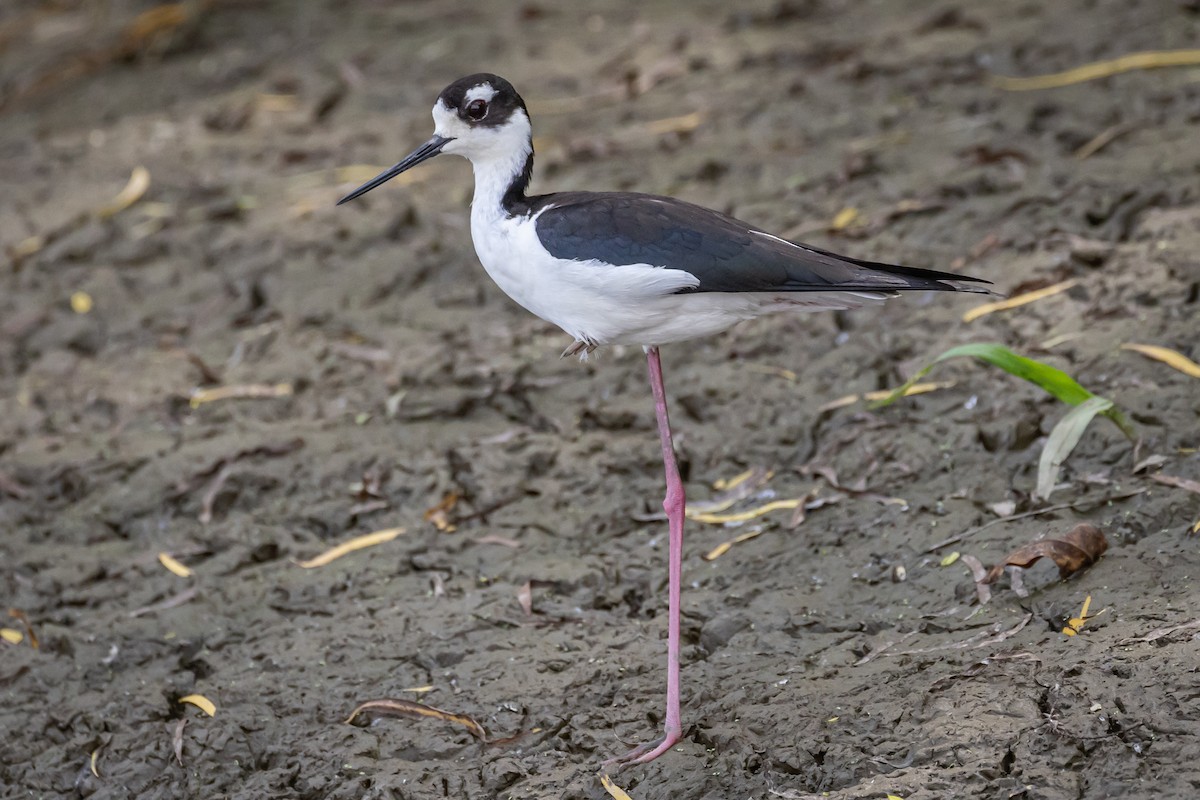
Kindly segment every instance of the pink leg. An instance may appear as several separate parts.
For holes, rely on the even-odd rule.
[[[665,753],[680,740],[682,733],[680,717],[680,637],[681,615],[681,571],[685,501],[685,490],[680,477],[673,447],[658,347],[650,347],[646,349],[651,386],[655,403],[663,457],[667,489],[663,505],[669,524],[669,587],[667,689],[665,731],[662,737],[638,747],[626,754],[604,762],[605,766],[615,765],[619,768],[635,763],[646,763]]]

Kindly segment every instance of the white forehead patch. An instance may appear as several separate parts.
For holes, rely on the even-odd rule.
[[[477,99],[481,99],[490,103],[497,93],[495,89],[488,83],[484,83],[467,90],[465,97],[465,104]]]

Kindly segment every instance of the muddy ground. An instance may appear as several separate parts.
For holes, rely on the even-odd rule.
[[[662,721],[666,569],[660,459],[641,352],[614,347],[585,365],[557,358],[567,337],[518,308],[485,279],[468,239],[469,167],[445,157],[345,208],[339,195],[428,138],[432,98],[451,79],[482,69],[508,76],[530,102],[538,138],[538,189],[621,188],[673,194],[852,255],[960,270],[1018,292],[1074,278],[1069,292],[964,324],[978,297],[910,296],[879,311],[763,319],[713,339],[664,348],[668,386],[690,497],[711,499],[715,482],[758,467],[775,474],[733,510],[809,495],[828,501],[795,527],[787,509],[733,525],[689,523],[684,571],[684,741],[664,758],[616,776],[634,798],[1193,797],[1200,782],[1199,627],[1195,592],[1200,496],[1151,477],[1200,478],[1200,381],[1118,346],[1155,343],[1200,359],[1200,71],[1146,70],[1052,91],[1003,92],[989,75],[1037,75],[1135,51],[1195,46],[1200,30],[1196,3],[1099,0],[1037,4],[814,1],[729,3],[192,2],[134,20],[150,3],[16,0],[0,10],[0,245],[0,600],[25,614],[41,646],[0,644],[0,794],[5,797],[602,798],[598,763],[657,733]],[[1045,437],[1067,408],[1034,387],[976,362],[947,362],[929,377],[955,385],[872,412],[860,404],[820,410],[842,396],[894,386],[946,347],[991,340],[1059,366],[1128,411],[1142,440],[1136,448],[1104,419],[1088,428],[1049,502],[1030,498]],[[1002,578],[982,608],[960,551],[990,565],[1030,539],[1063,534],[1081,520],[1101,528],[1111,545],[1098,564],[1063,582],[1045,561],[1026,572],[1024,599]],[[392,696],[475,717],[499,743],[480,744],[460,725],[401,717],[344,725],[356,703]],[[404,535],[313,570],[295,564],[355,535],[398,526]],[[197,389],[287,384],[277,396],[190,403]],[[136,166],[149,171],[149,189],[126,209],[108,208]],[[1074,638],[1059,632],[1090,594],[1092,618]],[[761,531],[710,562],[701,556],[734,536]],[[213,718],[177,699],[196,692],[217,704]],[[195,572],[180,578],[158,562],[165,551]],[[532,614],[517,601],[530,582]]]

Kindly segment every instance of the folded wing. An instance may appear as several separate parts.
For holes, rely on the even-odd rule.
[[[962,275],[851,258],[806,245],[781,239],[719,212],[670,198],[639,194],[577,192],[529,199],[540,241],[554,257],[571,260],[596,260],[615,265],[646,264],[685,271],[697,277],[699,284],[682,292],[808,292],[851,291],[887,293],[910,290],[962,291],[988,293],[985,280]]]

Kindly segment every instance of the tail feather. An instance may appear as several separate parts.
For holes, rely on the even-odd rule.
[[[827,257],[856,265],[870,271],[884,274],[893,278],[902,278],[907,285],[897,285],[894,280],[886,281],[886,285],[870,286],[870,272],[863,275],[863,284],[844,288],[876,290],[888,292],[922,290],[967,292],[994,295],[999,294],[988,288],[993,282],[981,278],[927,269],[870,261],[833,253],[808,245],[800,246]]]

